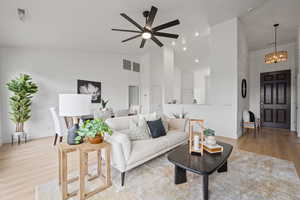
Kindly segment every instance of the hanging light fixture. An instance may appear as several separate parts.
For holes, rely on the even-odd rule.
[[[288,52],[286,51],[277,51],[277,29],[279,25],[280,24],[274,24],[273,27],[274,25],[275,41],[275,51],[271,53],[265,55],[265,63],[267,64],[271,64],[281,62],[287,61],[288,57]]]

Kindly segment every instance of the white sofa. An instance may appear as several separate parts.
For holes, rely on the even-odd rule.
[[[168,122],[169,129],[166,135],[155,139],[152,138],[144,140],[140,140],[130,141],[127,135],[121,132],[129,129],[129,122],[134,116],[124,117],[106,119],[107,124],[114,130],[112,136],[106,136],[105,140],[112,144],[112,166],[121,172],[121,181],[122,187],[124,184],[125,172],[130,170],[144,163],[149,160],[154,158],[182,144],[186,142],[188,138],[188,134],[185,130],[186,120],[182,119],[169,119]]]

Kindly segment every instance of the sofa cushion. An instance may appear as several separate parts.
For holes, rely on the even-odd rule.
[[[164,149],[168,148],[168,143],[165,138],[165,136],[157,138],[153,139],[143,140],[132,141],[132,150],[129,158],[127,162],[127,165],[131,165],[141,160],[143,160],[148,157],[150,157],[155,154],[159,152],[164,150]]]
[[[190,135],[186,132],[185,132],[178,130],[171,130],[167,132],[166,136],[162,136],[167,140],[169,146],[173,146],[188,139],[188,135]]]
[[[152,138],[156,138],[166,135],[166,131],[163,125],[161,118],[160,119],[152,121],[147,121],[148,126],[151,134]]]

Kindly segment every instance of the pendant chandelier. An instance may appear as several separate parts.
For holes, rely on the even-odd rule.
[[[275,40],[274,45],[275,43],[275,51],[271,53],[265,55],[265,63],[267,64],[271,64],[281,62],[287,61],[288,57],[288,52],[286,51],[277,51],[277,29],[279,25],[280,24],[274,24],[273,27],[274,25]]]

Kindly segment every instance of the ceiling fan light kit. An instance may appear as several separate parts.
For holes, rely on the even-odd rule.
[[[275,43],[275,48],[274,52],[270,53],[265,55],[265,63],[267,64],[271,64],[281,62],[287,61],[288,59],[288,52],[286,51],[277,51],[277,29],[279,26],[279,24],[274,24],[273,27],[274,25],[275,40],[274,45]]]
[[[174,20],[156,27],[152,27],[154,20],[155,17],[158,10],[156,7],[152,6],[150,11],[144,11],[142,15],[146,18],[146,22],[144,26],[139,25],[139,24],[127,15],[124,13],[119,14],[135,26],[139,30],[118,29],[113,29],[111,30],[115,31],[137,33],[139,34],[127,39],[126,39],[121,42],[125,42],[141,37],[142,39],[140,46],[140,48],[143,48],[147,40],[151,39],[151,40],[159,46],[162,47],[163,45],[157,37],[165,37],[175,39],[176,39],[180,36],[178,34],[174,34],[162,32],[158,32],[161,30],[169,28],[180,24],[179,20]]]
[[[150,39],[152,36],[153,35],[149,32],[146,32],[142,33],[142,38],[145,39]]]

